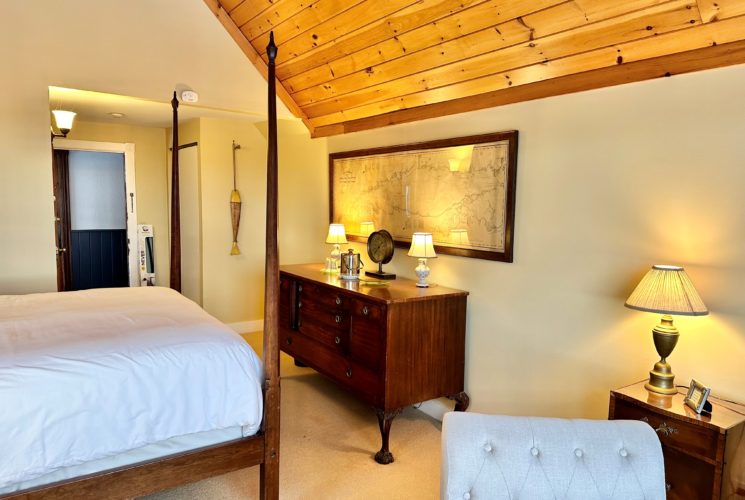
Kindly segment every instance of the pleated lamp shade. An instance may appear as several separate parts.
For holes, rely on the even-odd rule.
[[[690,279],[682,267],[663,265],[654,265],[650,271],[646,274],[626,301],[625,306],[633,309],[664,314],[698,316],[708,314],[708,310],[699,295]]]

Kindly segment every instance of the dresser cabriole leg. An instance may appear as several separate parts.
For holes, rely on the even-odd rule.
[[[455,405],[454,410],[455,411],[465,412],[469,406],[470,402],[470,399],[468,395],[465,391],[459,393],[454,395],[448,395],[447,398],[455,401]]]
[[[375,409],[381,434],[382,443],[382,447],[375,455],[375,461],[380,464],[391,464],[394,460],[393,454],[389,450],[389,437],[391,425],[394,418],[401,413],[402,409],[400,408],[389,411],[385,411],[381,409]]]

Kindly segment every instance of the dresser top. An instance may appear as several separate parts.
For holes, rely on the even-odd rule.
[[[427,288],[416,287],[416,281],[399,277],[394,280],[382,281],[363,276],[358,280],[341,280],[338,274],[322,273],[323,263],[310,264],[288,265],[280,266],[280,273],[312,281],[324,285],[361,294],[372,299],[389,303],[404,302],[454,296],[467,296],[468,292],[441,286],[436,284]]]
[[[640,382],[612,391],[615,396],[632,402],[636,401],[654,409],[658,412],[684,419],[705,427],[715,428],[722,432],[734,427],[745,421],[745,406],[739,404],[722,401],[715,397],[709,396],[708,401],[712,403],[713,408],[711,414],[698,414],[683,402],[688,390],[680,387],[677,394],[671,395],[664,395],[653,393],[645,389],[644,385],[646,380]]]

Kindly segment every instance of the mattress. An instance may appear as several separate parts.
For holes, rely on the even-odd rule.
[[[63,470],[178,438],[234,428],[242,429],[241,435],[255,435],[262,419],[261,361],[241,337],[175,291],[155,286],[9,296],[0,296],[0,431],[3,437],[0,458],[0,491],[19,488]]]

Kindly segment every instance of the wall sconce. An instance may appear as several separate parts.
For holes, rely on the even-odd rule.
[[[368,237],[371,233],[375,231],[374,223],[370,221],[360,222],[360,235],[364,237]]]
[[[449,241],[454,245],[459,247],[463,247],[470,246],[470,242],[467,231],[466,229],[451,229],[449,236]]]
[[[334,246],[329,258],[326,259],[326,267],[322,270],[325,272],[332,273],[339,272],[340,264],[340,258],[341,254],[339,245],[347,243],[345,229],[343,224],[335,223],[329,224],[329,229],[326,241],[327,244],[333,244]]]
[[[59,130],[60,134],[55,134],[53,128],[52,133],[52,137],[66,137],[70,131],[72,127],[76,113],[71,111],[59,110],[53,110],[52,112],[54,119],[56,128]]]
[[[415,285],[424,288],[431,286],[427,283],[427,278],[430,273],[430,269],[427,265],[427,258],[437,258],[433,245],[432,233],[415,232],[412,236],[412,241],[408,256],[417,257],[419,260],[419,265],[414,269],[419,280]]]

